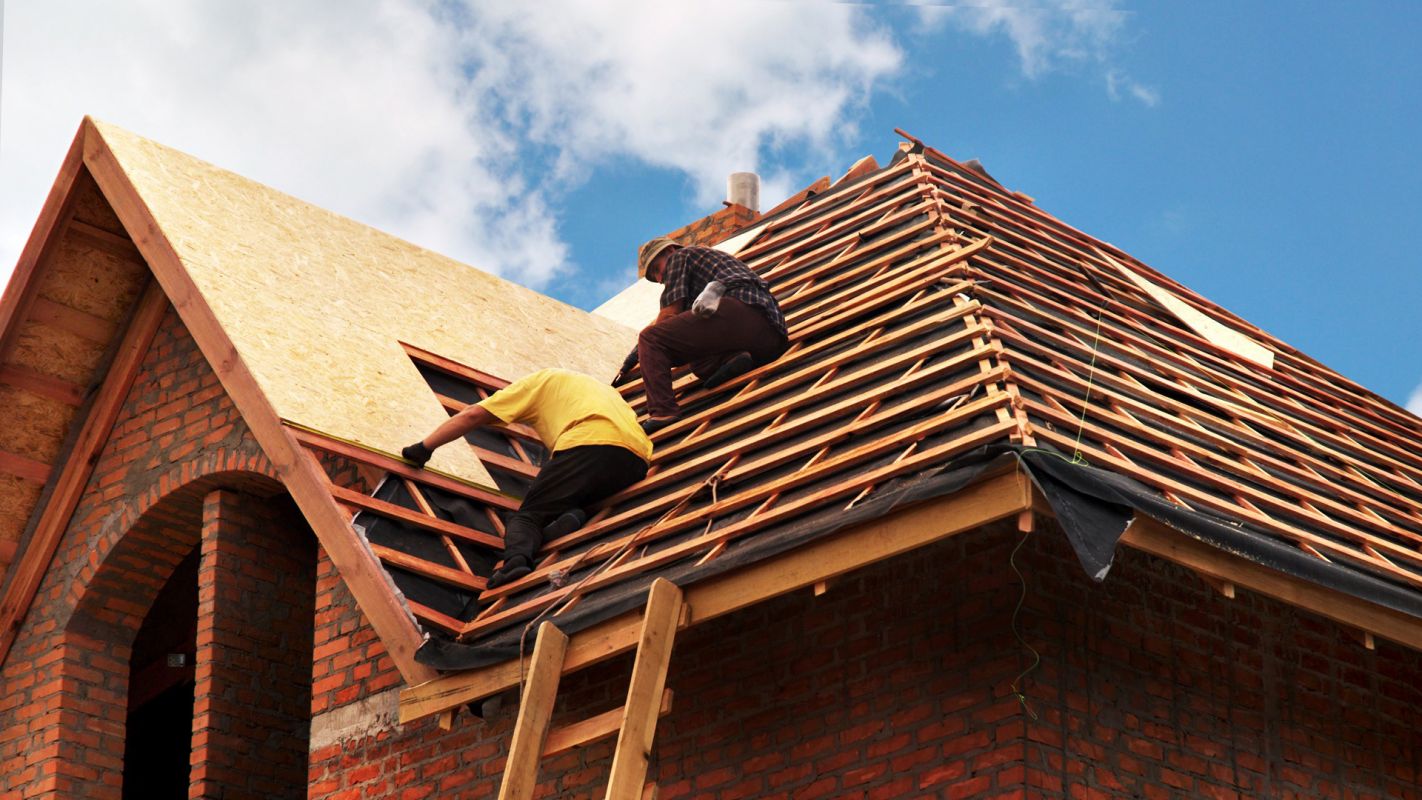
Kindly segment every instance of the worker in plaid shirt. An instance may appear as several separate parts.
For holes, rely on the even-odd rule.
[[[618,379],[640,359],[647,398],[648,420],[642,424],[648,434],[680,418],[681,411],[672,388],[671,368],[688,363],[707,389],[715,387],[759,365],[776,360],[789,345],[785,320],[765,281],[738,259],[721,251],[704,247],[685,247],[666,237],[659,237],[644,244],[639,252],[639,276],[664,285],[658,318],[640,333],[637,349],[629,356]]]

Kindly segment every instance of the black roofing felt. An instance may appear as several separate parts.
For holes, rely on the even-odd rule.
[[[835,509],[813,514],[736,543],[717,559],[703,563],[683,563],[660,572],[616,585],[552,620],[559,629],[570,635],[645,604],[651,580],[659,577],[684,586],[755,563],[925,501],[950,495],[985,474],[1017,461],[1046,498],[1088,577],[1099,582],[1107,578],[1119,540],[1136,514],[1147,516],[1195,539],[1283,573],[1321,585],[1422,619],[1422,596],[1402,586],[1306,554],[1258,532],[1203,513],[1184,510],[1163,500],[1157,493],[1131,479],[1067,459],[1059,454],[1030,448],[990,446],[966,454],[947,466],[923,475],[901,479],[867,501],[846,512]],[[420,662],[440,670],[467,670],[525,656],[533,638],[529,626],[517,626],[468,644],[433,636],[416,654]]]

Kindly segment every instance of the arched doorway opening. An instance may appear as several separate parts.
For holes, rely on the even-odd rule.
[[[254,472],[210,472],[166,492],[157,489],[132,501],[104,539],[94,543],[92,579],[81,580],[80,598],[64,629],[65,694],[78,718],[61,728],[62,739],[73,735],[87,768],[100,770],[93,796],[126,800],[130,798],[247,797],[304,799],[307,795],[317,550],[315,536],[279,482]]]

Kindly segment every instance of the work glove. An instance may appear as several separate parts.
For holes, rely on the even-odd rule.
[[[725,285],[718,281],[710,281],[694,301],[692,308],[693,313],[699,317],[705,318],[714,315],[718,309],[719,303],[726,290]]]
[[[629,373],[638,364],[639,358],[639,353],[638,349],[634,347],[624,360],[618,372],[612,381],[612,386],[616,387],[625,382]]]
[[[432,449],[424,445],[423,441],[419,441],[402,449],[401,453],[402,457],[414,464],[417,467],[423,467],[430,459],[433,453]]]

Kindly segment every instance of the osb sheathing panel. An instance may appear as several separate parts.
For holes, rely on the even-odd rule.
[[[394,454],[448,417],[401,347],[401,340],[510,380],[544,367],[563,367],[610,379],[636,338],[634,331],[411,244],[114,127],[98,123],[98,129],[277,413],[289,421]],[[439,449],[431,466],[490,486],[489,477],[468,448],[447,447]]]
[[[37,483],[6,474],[0,473],[0,541],[18,542],[32,511],[38,502],[43,487]]]
[[[147,271],[146,265],[128,260],[86,244],[71,234],[60,241],[57,255],[47,267],[39,287],[39,294],[46,298],[98,317],[119,323],[132,308]]]
[[[660,284],[639,278],[636,282],[594,309],[593,313],[634,329],[639,330],[652,322],[658,313],[661,295],[663,288]]]
[[[58,455],[75,412],[74,408],[58,401],[38,395],[17,387],[0,384],[0,421],[0,450],[5,451],[43,462],[52,463]]]
[[[82,386],[88,386],[95,378],[95,370],[104,357],[104,346],[67,331],[37,322],[25,321],[17,333],[13,349],[9,355],[9,362]]]
[[[123,226],[110,205],[103,197],[97,185],[87,170],[81,170],[76,177],[73,192],[74,218],[116,234],[126,235]]]

